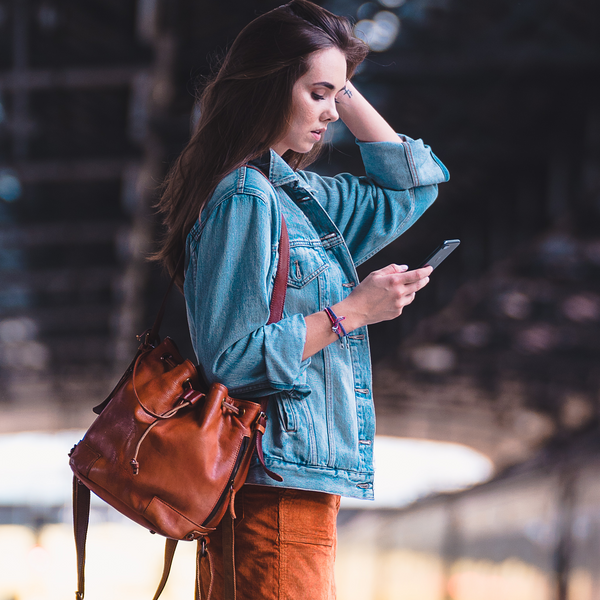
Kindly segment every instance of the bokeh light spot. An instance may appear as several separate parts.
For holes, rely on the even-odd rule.
[[[8,202],[14,201],[20,198],[22,191],[21,183],[15,173],[9,169],[0,170],[0,198]]]
[[[415,367],[422,371],[436,373],[442,373],[447,372],[453,369],[456,363],[456,356],[452,349],[446,346],[440,345],[423,345],[413,349],[411,353],[411,359]]]
[[[379,3],[383,6],[387,8],[396,8],[404,4],[406,0],[379,0]]]
[[[372,51],[378,52],[382,52],[390,48],[396,39],[400,30],[400,20],[394,13],[387,11],[380,11],[375,15],[373,19],[365,19],[361,20],[356,24],[354,29],[355,35],[366,42]]]

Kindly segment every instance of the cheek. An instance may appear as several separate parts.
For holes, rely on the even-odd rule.
[[[297,103],[295,108],[294,115],[294,123],[296,126],[303,127],[308,124],[312,123],[314,121],[316,112],[317,112],[314,106],[314,101],[312,104],[306,101],[302,101]]]

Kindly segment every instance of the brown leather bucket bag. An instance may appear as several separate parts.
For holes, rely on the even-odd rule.
[[[171,339],[167,338],[155,347],[143,347],[135,362],[132,373],[116,392],[106,407],[71,454],[70,466],[81,483],[132,520],[161,535],[178,540],[194,540],[213,530],[220,521],[234,493],[244,483],[252,453],[252,446],[261,415],[261,404],[229,398],[225,385],[214,384],[207,394],[199,393],[196,369],[190,361],[182,359]]]
[[[264,465],[261,442],[266,424],[266,398],[257,402],[231,398],[225,385],[215,383],[205,392],[195,365],[181,356],[174,342],[168,337],[160,341],[158,334],[165,306],[164,301],[153,328],[144,334],[136,356],[107,400],[94,410],[100,414],[70,454],[70,466],[74,474],[74,523],[78,554],[78,600],[84,598],[84,566],[89,507],[89,490],[135,522],[168,538],[164,574],[155,598],[159,596],[164,586],[177,540],[199,540],[198,560],[207,555],[207,538],[229,510],[233,519],[233,497],[245,481],[254,449],[263,466],[272,477],[281,481],[281,477],[269,471]],[[284,219],[279,245],[280,255],[271,306],[270,323],[280,320],[283,312],[289,264],[289,243]],[[233,561],[233,540],[228,543]],[[231,594],[235,595],[235,581]],[[197,584],[196,598],[200,596]]]

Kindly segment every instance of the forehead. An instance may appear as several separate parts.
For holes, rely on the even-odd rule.
[[[309,84],[326,81],[332,83],[337,89],[341,89],[345,85],[346,79],[347,65],[345,56],[341,51],[336,48],[327,48],[313,53],[309,58],[309,68],[307,72],[301,79],[305,80]]]

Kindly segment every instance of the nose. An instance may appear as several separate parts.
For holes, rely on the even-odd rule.
[[[332,99],[330,103],[329,102],[327,108],[322,116],[322,120],[328,122],[334,122],[338,120],[339,116],[336,106],[335,99]]]

